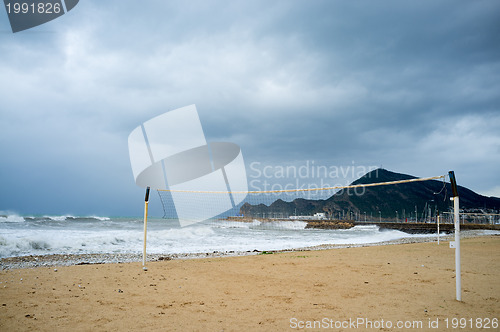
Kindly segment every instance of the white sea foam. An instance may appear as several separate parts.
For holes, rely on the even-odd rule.
[[[69,219],[70,218],[75,218],[74,216],[70,215],[64,215],[62,216],[44,216],[44,218],[47,218],[54,221],[65,221]]]
[[[0,211],[0,222],[23,222],[28,221],[43,222],[49,220],[59,222],[70,221],[93,220],[105,221],[109,221],[112,219],[108,217],[96,216],[76,216],[68,214],[66,215],[54,215],[32,216],[21,216],[15,213],[7,213]]]
[[[108,217],[95,216],[91,216],[88,218],[91,218],[102,221],[108,221],[112,219]]]
[[[252,225],[255,226],[262,224],[260,223],[262,222],[256,219],[255,218],[252,222]]]
[[[430,235],[413,235],[394,230],[381,230],[376,226],[357,226],[350,229],[335,230],[305,229],[307,223],[299,221],[283,221],[261,222],[256,220],[249,223],[225,221],[194,225],[190,227],[180,228],[175,221],[151,219],[148,225],[148,236],[147,247],[148,253],[168,254],[185,253],[267,250],[279,250],[315,246],[325,244],[364,244],[395,240],[407,237],[424,237]],[[0,218],[0,257],[49,254],[116,253],[141,253],[143,246],[143,226],[140,218],[116,218],[82,217],[66,216],[59,218],[37,217],[22,217],[14,214],[10,214]],[[500,234],[500,232],[486,231],[487,234]]]
[[[252,223],[247,222],[229,221],[226,220],[222,221],[216,221],[210,224],[214,227],[227,228],[248,228],[255,223],[255,221]]]
[[[25,221],[24,217],[20,216],[16,214],[6,214],[0,216],[0,222],[8,222],[10,223],[23,222]]]

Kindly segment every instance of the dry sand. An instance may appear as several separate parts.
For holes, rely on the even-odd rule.
[[[455,301],[454,250],[449,248],[448,242],[405,244],[313,251],[291,252],[252,256],[161,261],[148,263],[148,271],[142,271],[141,263],[108,264],[8,270],[0,272],[0,331],[286,331],[301,327],[315,327],[308,330],[378,330],[398,330],[397,323],[423,330],[453,330],[453,323],[465,323],[467,331],[481,323],[493,328],[500,317],[500,236],[491,236],[462,239],[462,302]]]

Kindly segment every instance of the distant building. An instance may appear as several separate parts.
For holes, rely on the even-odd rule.
[[[316,213],[312,216],[290,216],[289,219],[296,220],[321,220],[326,219],[326,214],[324,213]]]

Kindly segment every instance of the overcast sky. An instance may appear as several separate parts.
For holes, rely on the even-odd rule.
[[[454,169],[458,183],[482,194],[500,196],[500,1],[490,1],[280,1],[274,0],[258,1],[172,1],[82,0],[71,12],[51,22],[29,30],[12,34],[5,9],[0,8],[0,211],[24,214],[61,214],[122,216],[142,214],[143,190],[135,185],[128,154],[127,139],[130,132],[144,121],[170,110],[196,103],[207,141],[231,141],[241,146],[250,179],[265,167],[316,165],[343,167],[380,167],[421,177],[440,175]],[[328,179],[333,182],[343,183],[344,179]]]

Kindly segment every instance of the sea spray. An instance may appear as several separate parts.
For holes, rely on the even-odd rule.
[[[223,220],[207,222],[181,228],[176,220],[168,220],[151,218],[148,224],[148,254],[171,254],[204,253],[239,251],[267,251],[309,247],[327,244],[355,245],[388,241],[409,237],[421,237],[430,235],[411,235],[395,230],[381,230],[376,226],[358,226],[348,229],[333,230],[315,229],[306,229],[307,222],[295,220],[275,220],[268,222],[253,221],[245,222]],[[141,218],[114,218],[94,216],[87,217],[69,216],[20,216],[12,214],[0,218],[0,257],[7,257],[31,255],[66,254],[138,254],[142,252],[143,244],[143,226]]]

